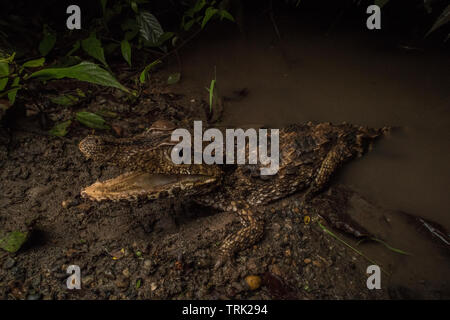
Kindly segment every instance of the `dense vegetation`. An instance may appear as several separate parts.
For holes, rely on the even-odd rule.
[[[180,48],[215,20],[224,23],[239,23],[243,16],[256,13],[273,12],[281,7],[289,7],[300,13],[304,10],[323,11],[323,16],[328,18],[330,28],[336,27],[354,14],[365,14],[366,6],[374,3],[384,8],[387,31],[422,40],[431,38],[435,43],[445,43],[449,36],[447,23],[450,19],[450,6],[440,0],[394,1],[384,0],[366,1],[362,0],[328,1],[289,0],[279,1],[200,0],[168,1],[126,0],[114,1],[100,0],[79,2],[82,12],[82,30],[70,30],[66,29],[66,8],[72,3],[57,0],[41,1],[38,6],[35,2],[17,0],[3,4],[0,20],[0,99],[1,115],[22,99],[36,95],[36,87],[32,83],[46,83],[52,79],[70,78],[123,90],[132,99],[139,97],[141,86],[145,84],[152,69],[172,54],[178,57]],[[114,66],[124,62],[134,71],[136,76],[125,83],[120,83],[115,76]],[[77,96],[69,95],[52,98],[52,104],[71,105],[87,94],[79,90]],[[104,127],[101,117],[92,115],[86,119],[79,115],[77,120],[95,127]],[[70,123],[66,122],[51,133],[62,135]],[[168,78],[168,83],[177,83],[181,74],[177,73]],[[212,101],[215,78],[208,89]]]

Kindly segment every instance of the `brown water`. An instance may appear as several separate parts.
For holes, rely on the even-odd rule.
[[[447,52],[408,50],[384,46],[371,41],[366,35],[356,32],[335,32],[327,37],[312,26],[290,18],[279,18],[278,26],[283,36],[283,42],[278,42],[270,23],[249,24],[247,38],[234,29],[226,32],[216,30],[203,34],[183,51],[183,84],[195,91],[200,90],[205,94],[216,68],[217,80],[220,96],[233,96],[233,91],[247,88],[250,94],[240,101],[227,102],[222,123],[231,127],[252,124],[263,124],[276,127],[295,122],[316,121],[347,122],[375,127],[398,126],[402,129],[379,142],[371,153],[346,167],[338,178],[339,182],[353,187],[371,201],[392,212],[402,211],[436,221],[450,231],[450,201],[449,197],[450,165],[450,60]],[[412,253],[413,257],[405,257],[374,245],[365,246],[364,252],[395,272],[392,281],[424,292],[442,288],[449,290],[449,259],[441,249],[420,234],[402,218],[393,214],[391,218],[392,233],[386,234],[389,243]],[[383,226],[374,226],[381,232]]]

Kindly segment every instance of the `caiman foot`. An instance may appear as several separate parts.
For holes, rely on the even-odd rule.
[[[253,213],[250,209],[238,209],[237,212],[244,226],[244,227],[237,232],[228,236],[224,241],[220,249],[219,256],[215,264],[214,269],[219,268],[237,252],[249,247],[258,241],[262,237],[264,229],[264,221],[260,218],[256,218]]]

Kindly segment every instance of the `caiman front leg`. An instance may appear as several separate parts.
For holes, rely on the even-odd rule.
[[[236,232],[227,236],[223,243],[222,243],[217,261],[214,267],[216,269],[225,263],[229,259],[231,258],[233,254],[246,248],[254,244],[262,237],[264,229],[264,221],[262,216],[257,209],[250,209],[250,206],[246,202],[240,201],[232,201],[229,207],[230,210],[237,214],[241,222],[244,227]]]

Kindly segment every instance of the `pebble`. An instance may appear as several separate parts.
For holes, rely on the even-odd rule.
[[[115,278],[115,277],[111,270],[107,269],[102,273],[106,276],[105,277],[111,280],[114,280]]]
[[[8,269],[12,268],[15,264],[15,260],[12,258],[10,257],[9,256],[5,262],[4,261],[3,268],[7,270]]]
[[[115,284],[118,288],[123,289],[124,289],[128,288],[129,284],[129,279],[123,276],[119,276],[115,282]]]
[[[129,278],[130,277],[130,273],[128,268],[127,268],[123,270],[122,273],[126,278]]]
[[[255,275],[250,275],[245,278],[245,281],[248,286],[250,290],[254,290],[258,289],[261,285],[261,279],[259,276]]]
[[[67,200],[62,201],[62,206],[65,210],[66,209],[74,205],[75,203],[75,201],[71,199],[67,199]]]
[[[27,300],[39,300],[41,298],[41,294],[31,294],[27,296]]]
[[[144,261],[144,267],[146,268],[150,268],[152,264],[151,260],[147,259]]]
[[[154,282],[153,281],[150,285],[151,291],[155,291],[157,288],[157,284]]]

